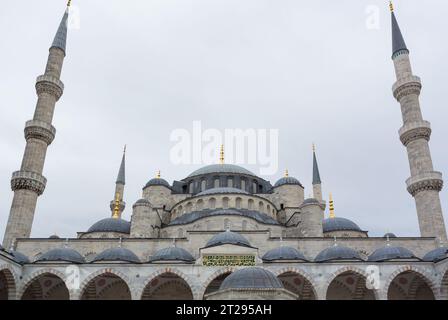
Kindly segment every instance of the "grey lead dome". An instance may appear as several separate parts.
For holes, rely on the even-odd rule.
[[[448,258],[448,247],[439,247],[429,252],[424,256],[422,260],[424,261],[431,262],[437,262],[442,260]]]
[[[170,184],[164,179],[160,178],[154,178],[150,180],[149,180],[145,186],[144,188],[150,187],[153,186],[164,186],[168,188],[170,188]]]
[[[120,219],[110,218],[106,218],[97,222],[88,229],[87,233],[96,232],[116,232],[121,233],[130,234],[131,223],[123,219],[119,218]]]
[[[322,262],[342,260],[357,260],[361,261],[363,260],[360,256],[358,252],[348,247],[336,245],[325,249],[318,254],[315,259],[315,262]]]
[[[268,262],[281,260],[294,261],[308,261],[302,253],[296,249],[291,247],[278,247],[267,252],[262,258],[263,262]]]
[[[95,257],[92,261],[93,262],[106,261],[117,261],[135,263],[140,263],[140,259],[130,250],[125,248],[117,247],[119,248],[115,248],[107,249],[102,252]]]
[[[168,247],[170,248],[165,248],[158,251],[152,256],[150,257],[149,262],[154,262],[173,261],[177,261],[189,263],[194,263],[195,259],[188,251],[182,248],[176,247]]]
[[[243,236],[237,233],[230,231],[225,231],[214,236],[208,241],[205,247],[207,248],[210,247],[222,245],[227,244],[229,244],[241,246],[251,247],[251,246],[248,240]]]
[[[28,257],[22,253],[17,251],[11,251],[10,253],[14,258],[14,260],[20,264],[30,263],[30,261]]]
[[[323,232],[342,231],[362,231],[358,225],[352,221],[348,219],[339,217],[334,217],[336,218],[328,218],[323,220]]]
[[[284,177],[280,179],[275,183],[274,187],[278,187],[284,185],[297,185],[302,186],[302,185],[299,180],[293,177],[291,177],[287,176],[289,177]]]
[[[216,173],[220,173],[241,174],[255,176],[252,172],[242,167],[236,165],[228,164],[212,164],[214,165],[209,165],[201,168],[191,173],[187,178],[193,177],[196,176]]]
[[[57,248],[55,249],[49,250],[49,251],[43,254],[38,258],[37,258],[35,262],[50,262],[57,261],[61,262],[78,263],[85,263],[85,259],[84,258],[80,253],[73,249],[69,248]]]
[[[256,288],[261,289],[284,288],[284,287],[280,280],[271,272],[262,268],[256,267],[251,267],[249,268],[245,268],[234,272],[227,277],[220,286],[220,290],[231,289],[238,289],[242,288],[247,289],[251,289]]]
[[[377,262],[392,260],[399,259],[418,259],[411,251],[407,249],[402,247],[398,247],[387,245],[387,246],[380,248],[376,250],[368,257],[368,261]]]

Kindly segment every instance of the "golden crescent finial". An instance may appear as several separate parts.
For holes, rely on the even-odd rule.
[[[71,5],[71,1],[73,0],[68,0],[67,7],[70,7]]]
[[[285,171],[285,177],[289,177],[289,172],[287,168]]]
[[[159,179],[161,178],[161,172],[159,169],[156,175],[156,178]]]
[[[330,218],[335,218],[334,205],[334,203],[333,198],[331,192],[329,195],[329,204]]]
[[[220,151],[220,163],[223,164],[224,164],[225,158],[224,150],[224,146],[222,143]]]
[[[389,2],[389,7],[391,12],[394,12],[394,6],[392,1]]]

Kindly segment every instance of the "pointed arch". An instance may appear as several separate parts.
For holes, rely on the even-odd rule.
[[[123,273],[119,271],[112,268],[103,268],[92,273],[84,279],[80,286],[79,295],[79,300],[84,298],[89,299],[93,297],[93,299],[103,299],[106,291],[117,285],[116,282],[126,285],[121,287],[122,292],[129,291],[129,299],[131,299],[133,295],[132,294],[129,277]],[[94,290],[92,290],[92,282],[99,277],[104,276],[109,276],[111,275],[116,278],[117,281],[105,284],[105,286],[97,291],[95,287],[95,292],[90,292]]]
[[[236,269],[236,267],[225,267],[216,271],[210,275],[200,287],[199,294],[198,293],[199,299],[204,299],[204,296],[206,291],[209,286],[215,279],[228,273],[230,274],[234,272]]]
[[[327,300],[330,293],[330,289],[350,291],[350,299],[358,300],[367,299],[373,299],[378,300],[380,296],[378,290],[369,288],[368,289],[367,282],[370,276],[365,270],[352,266],[345,266],[347,267],[340,268],[331,274],[325,283],[323,289]],[[353,281],[353,283],[344,283],[336,282],[337,278],[342,276],[348,276],[347,280]],[[356,276],[355,280],[349,276]]]
[[[66,281],[67,280],[66,275],[58,270],[51,268],[45,268],[38,270],[31,274],[23,280],[23,285],[20,289],[18,293],[18,297],[23,300],[24,299],[32,299],[43,300],[52,299],[61,300],[70,299],[72,293],[68,288]],[[46,277],[53,278],[54,282],[44,293],[44,289],[40,282],[41,279]],[[48,282],[52,280],[47,279]],[[43,286],[46,286],[45,282]]]
[[[313,279],[308,273],[301,269],[296,267],[286,267],[281,269],[274,271],[274,274],[281,280],[281,276],[284,275],[291,274],[295,274],[299,276],[305,280],[304,286],[308,286],[305,288],[306,294],[306,299],[318,299],[317,286],[317,285]],[[287,290],[292,291],[296,294],[298,294],[291,288],[287,288],[285,287]],[[283,280],[282,282],[285,284]]]
[[[5,290],[5,295],[4,297],[8,300],[14,300],[18,297],[16,296],[17,292],[17,282],[16,275],[13,269],[8,265],[4,264],[5,265],[0,265],[0,277],[2,277],[4,282]],[[0,299],[2,299],[1,296]]]
[[[400,292],[407,299],[411,299],[415,298],[419,285],[427,285],[430,291],[435,300],[439,298],[438,290],[438,286],[436,282],[432,279],[432,276],[422,269],[409,265],[398,267],[390,276],[389,276],[383,288],[383,295],[389,299],[394,298],[390,296],[391,290],[396,290],[396,292]],[[407,292],[406,292],[394,282],[400,275],[405,274],[409,274],[414,273],[418,279],[414,281],[415,279],[409,284]]]

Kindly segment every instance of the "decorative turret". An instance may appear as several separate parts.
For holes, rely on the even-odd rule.
[[[442,174],[434,170],[428,142],[432,133],[430,122],[423,120],[419,99],[422,86],[420,78],[413,75],[408,49],[406,45],[395,15],[393,6],[391,1],[390,5],[392,21],[392,58],[395,68],[397,81],[393,86],[393,92],[394,96],[400,104],[404,126],[399,131],[400,139],[407,150],[410,166],[411,176],[406,182],[408,191],[415,199],[421,236],[426,237],[436,237],[445,241],[447,238],[439,194],[443,186]]]
[[[55,104],[63,94],[64,86],[60,79],[64,59],[66,55],[67,23],[69,14],[69,2],[49,51],[49,56],[44,74],[38,77],[36,83],[36,90],[38,98],[33,119],[25,123],[25,131],[26,146],[20,170],[13,173],[11,181],[11,187],[14,192],[12,204],[3,242],[5,247],[9,247],[13,240],[17,238],[28,238],[30,235],[38,197],[44,192],[47,180],[42,174],[48,146],[55,139],[56,129],[52,126]]]

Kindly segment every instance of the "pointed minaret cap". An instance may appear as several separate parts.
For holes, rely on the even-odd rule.
[[[405,51],[409,52],[400,29],[399,25],[394,12],[394,9],[392,1],[390,1],[390,5],[392,24],[392,58],[394,58],[397,53],[401,51]]]
[[[56,34],[52,43],[51,48],[58,48],[64,51],[64,55],[66,53],[66,49],[67,35],[68,24],[69,8],[71,4],[71,0],[69,0],[67,4],[67,8],[63,16]]]
[[[123,155],[119,171],[116,182],[117,183],[125,185],[125,161],[126,149],[126,145],[124,148]]]
[[[321,180],[318,166],[315,149],[315,145],[313,143],[313,180],[312,184],[314,185],[321,184]]]

